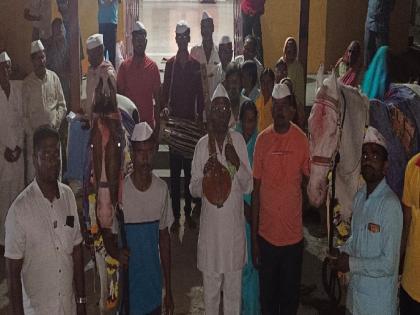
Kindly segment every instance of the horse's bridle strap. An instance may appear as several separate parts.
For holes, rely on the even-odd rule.
[[[107,118],[113,120],[121,120],[121,116],[120,112],[113,112],[111,113],[105,114],[93,113],[92,116],[93,119],[102,118]]]
[[[311,163],[322,166],[330,166],[332,158],[330,157],[317,156],[313,156],[311,159]]]

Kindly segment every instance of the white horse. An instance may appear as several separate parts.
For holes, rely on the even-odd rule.
[[[366,96],[362,95],[358,89],[343,85],[338,81],[333,70],[331,75],[323,81],[323,66],[321,66],[317,75],[317,90],[315,99],[308,122],[311,163],[311,172],[308,187],[308,195],[310,203],[319,208],[327,199],[329,188],[335,187],[335,198],[339,206],[334,213],[334,224],[338,231],[338,240],[344,240],[347,236],[349,230],[353,197],[360,185],[360,170],[361,152],[365,131],[369,121],[369,102]],[[331,183],[330,172],[336,166],[336,174],[335,183]],[[333,235],[331,227],[329,223],[329,237]],[[332,209],[328,211],[331,217]],[[328,218],[330,223],[332,219]]]

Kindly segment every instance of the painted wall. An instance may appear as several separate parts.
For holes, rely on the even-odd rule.
[[[333,66],[352,40],[358,40],[363,44],[364,28],[368,0],[310,0],[310,10],[308,60],[308,73],[315,73],[320,63],[325,63],[326,67]],[[300,0],[266,0],[265,13],[262,19],[263,42],[264,48],[264,59],[267,66],[273,67],[278,59],[282,54],[282,45],[288,36],[298,37],[299,28]],[[407,49],[411,4],[411,0],[396,0],[395,8],[392,14],[390,39],[391,49],[396,53],[401,53]]]

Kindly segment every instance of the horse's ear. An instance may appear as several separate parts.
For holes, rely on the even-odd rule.
[[[321,86],[322,88],[323,83],[324,71],[324,64],[321,63],[318,70],[316,77],[316,90],[318,90]]]
[[[332,68],[331,79],[332,86],[330,87],[334,89],[334,93],[337,93],[338,96],[338,79],[336,73],[335,68]]]

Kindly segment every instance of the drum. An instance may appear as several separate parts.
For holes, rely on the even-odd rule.
[[[160,120],[160,141],[169,145],[170,149],[186,158],[191,159],[193,158],[195,147],[200,138],[204,136],[206,132],[200,124],[184,119],[172,117],[169,117],[169,120]]]

